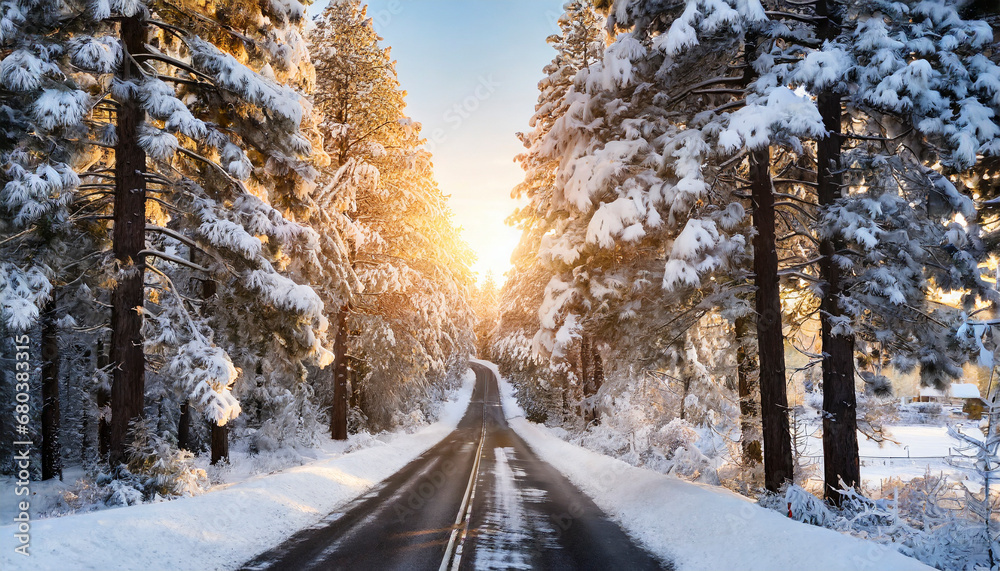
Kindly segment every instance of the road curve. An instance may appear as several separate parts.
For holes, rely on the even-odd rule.
[[[473,363],[477,378],[469,408],[454,432],[372,490],[242,567],[244,571],[278,570],[509,569],[671,569],[670,564],[659,561],[641,549],[589,499],[556,470],[536,456],[506,422],[500,404],[497,380],[488,368]]]

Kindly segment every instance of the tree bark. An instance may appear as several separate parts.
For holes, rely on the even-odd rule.
[[[823,435],[825,498],[838,506],[843,499],[839,491],[841,481],[851,488],[860,482],[856,400],[854,381],[854,335],[835,331],[837,323],[844,315],[840,302],[842,291],[843,273],[834,256],[844,248],[843,238],[836,234],[824,237],[820,244],[820,277],[824,285],[820,311],[823,361]],[[823,120],[827,136],[817,142],[817,195],[820,209],[828,208],[840,198],[843,179],[841,172],[842,116],[840,95],[828,91],[818,94],[817,106]],[[821,0],[817,5],[817,14],[826,17],[819,27],[819,38],[832,40],[839,32],[839,21],[827,0]]]
[[[347,384],[348,373],[346,349],[347,343],[347,335],[348,305],[344,303],[338,315],[334,349],[335,359],[333,364],[334,370],[334,387],[333,404],[331,408],[331,437],[336,440],[347,440],[348,389]]]
[[[793,461],[789,429],[780,292],[776,244],[774,199],[770,172],[770,157],[769,148],[751,151],[749,159],[755,235],[753,242],[756,291],[755,299],[760,370],[759,380],[761,399],[761,415],[766,489],[777,493],[783,483],[793,478]]]
[[[111,429],[109,420],[105,412],[106,408],[110,406],[110,392],[103,383],[98,387],[96,397],[96,403],[99,417],[98,424],[98,452],[100,460],[107,460],[109,452]],[[103,337],[99,337],[97,343],[97,369],[104,372],[109,362],[108,355],[105,349]]]
[[[686,420],[686,401],[690,391],[690,377],[685,375],[681,381],[682,390],[680,403],[679,418],[682,421]]]
[[[42,410],[41,414],[42,428],[42,448],[41,452],[42,468],[42,481],[58,477],[62,481],[62,466],[59,440],[60,426],[59,363],[58,329],[55,318],[56,303],[54,295],[52,300],[48,302],[43,314],[41,334],[42,380]]]
[[[741,430],[742,434],[741,441],[743,460],[747,465],[757,465],[763,461],[761,442],[759,438],[761,420],[759,406],[755,396],[759,387],[757,375],[758,363],[755,352],[756,344],[752,338],[753,316],[748,314],[735,319],[735,334],[737,346],[737,367]]]
[[[229,457],[229,425],[220,426],[213,422],[210,423],[211,431],[210,443],[211,451],[211,464],[214,465],[221,461],[228,461]],[[207,308],[207,302],[213,298],[217,292],[217,281],[207,278],[202,281],[202,286],[201,297]],[[192,248],[189,255],[192,262],[196,263],[196,251]],[[184,405],[188,405],[187,400]]]
[[[211,464],[215,465],[222,461],[228,461],[229,457],[229,441],[228,439],[229,429],[228,425],[220,426],[214,422],[210,422],[211,440]]]
[[[180,416],[178,424],[177,436],[178,440],[178,448],[184,450],[191,451],[192,447],[190,430],[191,418],[191,412],[189,399],[185,399],[182,403],[180,409]]]
[[[349,369],[349,407],[356,408],[360,408],[361,404],[360,376],[357,366],[357,364]]]
[[[592,344],[593,365],[592,394],[596,394],[600,389],[603,384],[604,378],[603,358],[598,350]]]
[[[144,259],[139,253],[145,247],[146,156],[139,144],[139,127],[145,117],[138,100],[131,99],[119,102],[116,128],[118,140],[115,149],[115,180],[113,250],[119,267],[117,283],[112,293],[111,353],[110,358],[113,365],[113,380],[111,392],[111,426],[110,463],[115,464],[125,460],[131,423],[143,417],[145,358],[141,329],[144,294]],[[142,53],[148,30],[141,15],[121,20],[120,35],[126,54],[121,63],[120,79],[127,81],[142,77],[133,60],[128,54]]]
[[[843,272],[834,258],[843,247],[843,240],[836,236],[823,238],[820,245],[820,278],[825,285],[820,309],[823,361],[823,435],[825,494],[828,501],[838,504],[843,500],[839,492],[841,479],[846,486],[856,486],[860,480],[859,454],[858,450],[856,398],[854,382],[854,336],[834,331],[837,322],[844,316],[839,303],[842,291]],[[841,97],[826,93],[818,96],[818,105],[829,134],[827,138],[818,142],[819,185],[818,192],[820,208],[830,206],[840,197],[840,141]]]
[[[591,396],[595,395],[600,389],[603,383],[604,377],[604,372],[602,356],[596,347],[597,343],[592,341],[591,346],[591,353],[593,361],[593,368],[591,386]],[[590,414],[589,422],[599,421],[597,406],[593,405],[589,408]]]

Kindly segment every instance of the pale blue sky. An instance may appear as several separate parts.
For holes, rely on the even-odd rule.
[[[368,14],[398,63],[397,70],[402,87],[408,92],[408,115],[423,124],[423,133],[433,153],[436,177],[444,193],[452,196],[450,201],[457,223],[464,228],[465,238],[481,258],[474,267],[481,275],[491,268],[498,277],[509,267],[509,256],[520,235],[502,222],[516,205],[510,198],[510,191],[523,177],[523,172],[513,159],[523,148],[514,133],[529,130],[528,121],[533,112],[543,68],[555,54],[545,39],[559,30],[556,22],[565,0],[369,0]],[[309,12],[318,13],[322,6],[314,6]]]

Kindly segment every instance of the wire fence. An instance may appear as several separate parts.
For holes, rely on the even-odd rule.
[[[858,457],[862,460],[918,460],[925,459],[930,460],[934,459],[943,460],[961,455],[951,453],[953,452],[949,448],[949,454],[944,456],[913,456],[909,455],[889,456],[868,456],[862,455]],[[825,457],[821,454],[817,454],[815,455],[800,455],[799,458],[818,459],[822,459]]]

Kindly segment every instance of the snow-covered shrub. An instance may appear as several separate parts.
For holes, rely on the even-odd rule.
[[[942,478],[929,475],[906,482],[895,480],[883,483],[884,496],[879,498],[877,489],[867,496],[853,489],[840,490],[845,500],[841,507],[831,507],[805,489],[795,485],[788,486],[779,494],[766,494],[758,500],[761,505],[803,522],[835,530],[887,545],[942,571],[970,571],[992,568],[984,527],[963,499],[965,493],[961,487]]]
[[[722,461],[720,456],[726,452],[725,447],[715,442],[716,433],[709,427],[698,427],[685,420],[674,417],[646,394],[641,393],[642,381],[638,385],[632,384],[614,398],[608,396],[600,407],[604,413],[599,424],[590,425],[582,432],[569,434],[569,440],[584,447],[622,460],[631,464],[705,483],[719,484],[719,477],[716,471]]]
[[[678,447],[669,460],[669,467],[666,472],[704,483],[715,485],[719,485],[720,481],[715,468],[715,463],[694,444],[690,444]]]
[[[349,436],[350,443],[344,453],[348,453],[376,446],[381,446],[385,445],[385,441],[379,439],[377,436],[373,435],[366,431],[362,431]]]
[[[910,424],[938,424],[942,421],[943,408],[940,403],[932,402],[913,402],[898,406],[898,411],[900,419],[903,423]]]
[[[368,432],[363,428],[368,425],[368,418],[361,409],[360,407],[354,406],[348,408],[348,417],[347,422],[349,434],[359,434],[363,432]]]
[[[319,444],[318,436],[328,430],[326,416],[312,390],[306,383],[300,383],[293,387],[294,392],[270,384],[277,382],[269,380],[250,390],[247,396],[240,395],[241,401],[247,402],[247,407],[255,406],[268,411],[266,418],[258,427],[247,430],[246,435],[249,439],[250,452],[272,451],[284,446],[293,447],[315,447]]]
[[[672,454],[680,448],[692,446],[698,440],[698,434],[688,422],[680,419],[673,419],[654,433],[651,439],[651,443],[655,445],[661,450],[668,454]]]
[[[824,527],[830,527],[835,518],[834,514],[824,502],[808,491],[800,486],[792,484],[785,486],[783,494],[765,494],[760,500],[761,505],[777,511],[785,513],[790,517],[798,521]]]
[[[174,443],[145,425],[138,425],[129,452],[128,472],[137,478],[145,500],[150,500],[158,496],[190,496],[199,494],[208,488],[210,484],[206,472],[193,464],[193,454],[189,451],[178,449]]]
[[[144,495],[142,491],[136,488],[134,484],[121,480],[111,480],[108,486],[110,492],[105,502],[109,506],[128,506],[138,504],[142,502]]]
[[[398,411],[394,411],[392,418],[392,425],[409,434],[414,432],[421,427],[427,424],[427,420],[422,410],[417,409],[408,412]]]

